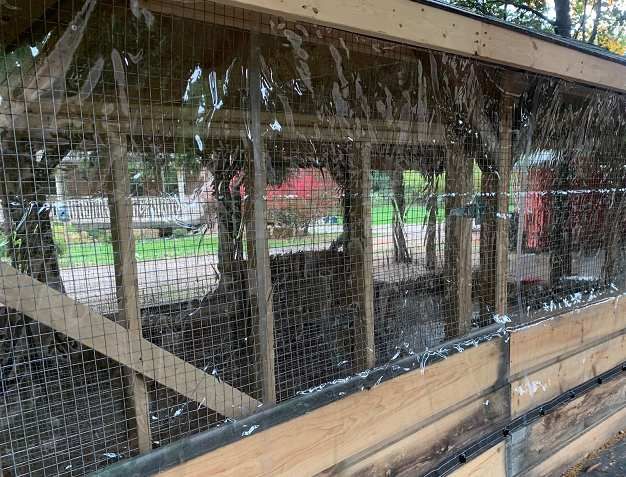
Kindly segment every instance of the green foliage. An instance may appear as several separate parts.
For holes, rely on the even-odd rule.
[[[569,0],[570,14],[572,25],[572,38],[599,46],[620,55],[626,54],[626,0]],[[516,1],[494,0],[446,0],[451,4],[471,10],[483,15],[496,17],[509,22],[535,30],[551,33],[555,33],[555,25],[556,21],[553,1],[539,0]]]

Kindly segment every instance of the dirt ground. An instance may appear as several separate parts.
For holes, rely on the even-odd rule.
[[[626,476],[626,432],[622,430],[604,445],[600,448],[590,453],[581,461],[568,470],[563,477],[622,477]]]

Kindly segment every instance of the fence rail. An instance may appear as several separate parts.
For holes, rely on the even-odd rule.
[[[199,225],[205,222],[205,215],[202,204],[196,201],[183,201],[176,197],[164,196],[157,197],[132,197],[132,210],[133,214],[132,227],[137,229],[142,228],[190,227]],[[79,198],[55,202],[53,205],[57,219],[70,223],[78,228],[103,229],[110,228],[110,212],[107,198]]]

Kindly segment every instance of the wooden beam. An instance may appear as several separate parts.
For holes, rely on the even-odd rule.
[[[558,317],[535,324],[528,327],[512,331],[510,339],[510,372],[512,380],[556,362],[618,334],[623,333],[626,328],[626,297],[618,297],[566,313]]]
[[[457,54],[486,61],[620,91],[626,91],[626,65],[620,62],[583,52],[576,49],[495,24],[485,22],[481,18],[462,15],[440,8],[407,0],[389,0],[382,2],[375,0],[310,0],[305,3],[298,0],[216,0],[216,3],[337,28],[370,36]],[[167,0],[169,4],[181,10],[203,9],[205,3],[201,0]]]
[[[468,333],[471,328],[472,306],[472,269],[471,265],[472,247],[472,218],[465,214],[465,207],[472,201],[473,171],[473,160],[466,156],[462,143],[457,142],[447,150],[446,167],[446,193],[445,254],[446,302],[449,307],[449,314],[446,318],[446,339],[453,339]]]
[[[132,205],[131,200],[126,137],[110,133],[107,137],[110,172],[110,184],[108,184],[108,204],[111,221],[111,233],[114,262],[116,292],[119,312],[117,318],[118,323],[138,336],[142,336],[141,314],[138,299],[139,295],[136,258],[135,253],[135,243],[132,226]],[[143,453],[152,449],[149,415],[149,396],[146,382],[140,373],[132,373],[123,378],[128,389],[125,389],[134,405],[134,416],[139,451]],[[144,361],[140,349],[139,360]]]
[[[584,436],[589,429],[593,429],[612,416],[622,414],[621,422],[615,432],[625,429],[626,421],[623,411],[626,407],[626,377],[620,376],[591,390],[537,421],[512,433],[510,448],[511,475],[561,475],[559,466],[545,463],[571,443],[581,439],[583,443],[589,438]],[[576,463],[578,456],[571,455],[566,464],[570,466]],[[595,447],[591,441],[586,444],[586,452],[592,451]],[[529,470],[536,466],[543,471],[540,472]]]
[[[506,466],[506,461],[505,457],[506,453],[504,443],[500,443],[490,448],[468,462],[450,474],[450,477],[504,477],[507,475]]]
[[[72,132],[89,135],[103,132],[103,124],[114,123],[116,131],[131,136],[152,136],[163,139],[184,138],[192,139],[198,133],[203,137],[239,139],[248,119],[246,111],[223,109],[216,113],[209,128],[204,124],[196,126],[197,110],[187,106],[152,105],[147,108],[135,103],[129,103],[129,118],[117,114],[116,105],[105,103],[84,103],[43,100],[32,102],[11,98],[9,108],[0,109],[0,129],[12,130],[18,133],[29,133],[33,135],[51,137]],[[441,142],[443,138],[443,126],[439,123],[396,121],[392,124],[379,120],[369,121],[373,134],[369,141],[373,144],[415,145],[426,144],[433,145],[433,140]],[[293,127],[284,127],[281,132],[274,133],[279,139],[302,141],[303,136],[312,140],[345,142],[348,138],[342,128],[319,120],[317,115],[293,113]],[[262,125],[270,125],[276,118],[276,113],[260,111],[260,121]],[[290,123],[279,116],[280,122],[286,125]]]
[[[503,349],[501,341],[494,340],[430,365],[426,369],[410,372],[376,386],[368,391],[357,393],[316,410],[263,431],[259,431],[244,439],[186,462],[161,474],[170,477],[184,475],[188,477],[211,475],[217,477],[244,475],[250,477],[269,475],[275,476],[314,475],[355,454],[406,431],[457,403],[483,393],[501,380]]]
[[[509,244],[509,207],[511,170],[513,165],[512,148],[513,98],[506,84],[501,98],[499,124],[499,139],[498,162],[496,230],[495,285],[495,313],[501,317],[507,316],[508,311],[508,280],[509,266],[508,262]]]
[[[126,329],[78,302],[23,273],[6,263],[0,263],[0,303],[38,321],[96,351],[169,388],[187,398],[204,405],[227,417],[240,417],[255,412],[259,402],[247,395],[144,339],[135,332]]]
[[[626,423],[626,409],[624,407],[603,421],[597,424],[556,452],[545,456],[547,457],[537,465],[524,473],[524,477],[540,477],[560,475],[576,463],[591,451],[599,448],[613,437],[620,431],[623,431]]]
[[[250,91],[250,128],[253,158],[251,172],[253,176],[251,196],[248,200],[252,210],[252,226],[246,232],[252,235],[248,250],[249,266],[254,267],[254,271],[251,275],[250,291],[254,298],[257,320],[255,331],[255,344],[257,348],[257,358],[260,362],[260,374],[262,389],[262,400],[264,404],[274,404],[276,400],[273,299],[267,229],[267,207],[265,197],[267,186],[267,170],[264,146],[261,134],[261,79],[259,69],[259,50],[257,34],[253,32],[250,36],[251,45],[249,71]]]
[[[371,188],[371,144],[366,141],[354,144],[353,154],[349,172],[350,182],[346,193],[350,195],[350,237],[348,245],[348,257],[352,270],[352,279],[355,283],[353,300],[359,305],[355,324],[355,372],[374,367],[375,363],[374,318],[373,254],[371,204],[370,194]]]
[[[431,422],[424,426],[421,422],[405,436],[396,436],[390,441],[382,441],[374,448],[351,457],[320,473],[318,477],[355,477],[359,476],[376,477],[385,477],[391,475],[399,477],[406,477],[425,474],[449,457],[450,448],[461,449],[473,443],[485,435],[498,429],[503,422],[508,422],[509,394],[508,389],[503,386],[497,390],[474,398],[466,404],[444,411],[443,415],[432,416]]]
[[[622,335],[616,337],[551,364],[535,372],[527,374],[511,383],[511,416],[516,417],[564,393],[578,385],[584,383],[626,361],[626,335]]]

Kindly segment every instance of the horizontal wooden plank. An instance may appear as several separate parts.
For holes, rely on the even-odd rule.
[[[621,409],[561,449],[548,457],[536,466],[529,470],[523,475],[526,477],[534,477],[557,476],[561,474],[577,462],[588,453],[601,447],[604,443],[608,441],[618,432],[626,429],[626,409]]]
[[[308,476],[317,474],[339,462],[395,436],[457,403],[483,393],[500,381],[503,367],[503,344],[501,340],[493,340],[429,366],[423,371],[410,372],[365,391],[352,395],[305,415],[276,426],[182,464],[161,474],[168,476],[245,476],[249,477],[265,475],[280,476]]]
[[[514,418],[528,411],[609,370],[626,361],[626,335],[621,335],[578,353],[521,378],[511,384],[511,412]]]
[[[513,475],[525,474],[528,469],[536,465],[542,468],[547,469],[542,463],[577,439],[585,434],[587,430],[597,425],[614,414],[619,413],[626,405],[626,376],[620,376],[584,394],[562,407],[524,428],[518,430],[511,434],[510,462]],[[557,475],[554,469],[547,473],[540,473],[535,475]],[[594,448],[588,446],[588,451]],[[571,459],[570,464],[576,461]],[[621,423],[626,424],[626,420]]]
[[[345,477],[350,476],[376,477],[421,475],[435,467],[451,453],[458,452],[471,443],[496,428],[500,424],[509,420],[509,393],[506,386],[475,399],[458,409],[449,412],[446,410],[442,416],[434,416],[433,422],[405,437],[396,438],[390,442],[381,442],[375,449],[342,462],[321,473],[322,477],[337,476]]]
[[[484,452],[461,467],[452,473],[449,477],[506,477],[506,472],[505,443],[500,443]]]
[[[513,332],[510,339],[510,369],[511,379],[515,380],[522,377],[522,373],[529,373],[592,345],[626,329],[626,298],[618,297],[561,315]]]
[[[19,311],[30,318],[46,325],[59,332],[157,382],[196,402],[200,403],[228,417],[238,417],[252,413],[259,404],[256,400],[144,339],[136,333],[126,329],[82,304],[17,270],[6,263],[0,263],[0,303]]]
[[[305,2],[297,0],[215,0],[220,4],[301,20],[399,42],[458,54],[487,61],[626,92],[626,65],[590,54],[490,23],[484,22],[480,18],[464,16],[438,8],[406,0],[387,0],[383,2],[375,0],[309,0]],[[206,8],[203,0],[170,0],[166,2],[182,11]]]

